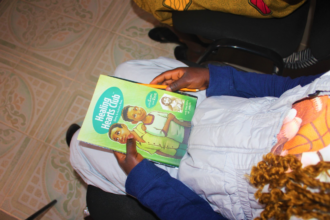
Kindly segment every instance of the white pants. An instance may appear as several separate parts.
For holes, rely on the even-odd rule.
[[[107,192],[118,194],[125,194],[125,183],[127,176],[119,166],[115,157],[112,151],[101,148],[85,143],[78,141],[77,138],[79,133],[79,129],[73,136],[70,145],[70,161],[73,167],[87,184],[95,186]],[[186,65],[179,61],[167,58],[161,57],[160,58],[151,60],[135,60],[126,62],[118,66],[114,74],[115,76],[143,83],[148,83],[155,77],[163,72],[180,67],[186,67]],[[172,177],[177,178],[178,169],[169,167],[162,165],[156,165],[159,167],[169,172]],[[206,98],[205,91],[194,93],[191,94],[198,96],[198,99],[197,106]]]

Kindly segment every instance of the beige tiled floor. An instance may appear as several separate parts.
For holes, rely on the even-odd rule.
[[[120,63],[133,59],[149,59],[164,56],[173,58],[173,45],[168,44],[162,45],[150,40],[147,35],[148,31],[158,23],[153,17],[139,9],[129,0],[1,0],[0,5],[0,219],[24,219],[52,200],[57,198],[58,202],[42,219],[83,219],[82,211],[85,206],[86,187],[72,169],[69,160],[69,151],[64,139],[66,130],[71,123],[82,123],[99,74],[111,75]]]

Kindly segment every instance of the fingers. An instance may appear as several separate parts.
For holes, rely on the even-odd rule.
[[[183,88],[189,88],[190,83],[189,82],[189,78],[186,73],[187,69],[188,68],[178,68],[176,69],[167,71],[161,74],[152,80],[150,84],[160,84],[167,85],[169,86],[165,89],[168,91],[177,91]]]
[[[130,134],[127,139],[126,148],[126,154],[128,158],[131,155],[135,155],[137,154],[136,145],[136,141],[134,140],[134,136],[131,134]]]
[[[169,80],[174,81],[180,79],[184,73],[184,72],[181,68],[177,68],[177,69],[167,71],[154,78],[150,83],[151,84],[160,84],[164,83],[164,82]]]
[[[133,134],[129,134],[127,138],[126,149],[126,155],[122,153],[116,152],[114,152],[114,154],[117,160],[119,165],[127,175],[130,173],[133,168],[143,160],[143,157],[137,152],[136,147],[136,141]]]
[[[163,82],[162,85],[169,85],[175,81],[172,80],[167,80]]]
[[[168,85],[166,89],[168,91],[177,91],[183,88],[186,88],[203,90],[207,88],[209,84],[209,70],[206,68],[186,67],[183,67],[167,71],[161,74],[153,79],[150,84],[157,84]]]
[[[166,90],[171,91],[177,91],[183,88],[189,88],[189,82],[188,84],[187,79],[186,81],[184,75],[183,77],[176,81],[175,81],[168,86],[169,88],[170,86],[170,90],[166,89]]]
[[[126,155],[122,153],[114,151],[114,154],[118,162],[119,163],[123,162],[126,158]]]

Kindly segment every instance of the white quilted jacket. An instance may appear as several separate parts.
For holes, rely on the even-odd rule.
[[[299,86],[287,91],[279,98],[270,97],[262,98],[251,98],[249,99],[225,96],[214,97],[208,98],[201,103],[194,116],[193,121],[193,126],[189,142],[188,152],[181,162],[179,170],[179,179],[198,194],[209,202],[215,211],[230,219],[252,219],[258,216],[262,210],[262,206],[258,204],[254,197],[255,190],[247,181],[245,175],[250,173],[251,168],[261,160],[263,155],[269,153],[272,147],[276,142],[276,136],[280,130],[284,118],[294,102],[318,91],[322,91],[320,95],[330,94],[330,71],[313,82],[303,87]]]

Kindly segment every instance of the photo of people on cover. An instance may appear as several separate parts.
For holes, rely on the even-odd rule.
[[[151,154],[156,154],[170,158],[181,159],[184,155],[186,151],[191,128],[191,122],[178,119],[174,114],[155,111],[147,112],[143,107],[127,105],[122,109],[121,116],[126,123],[114,123],[109,129],[108,137],[112,140],[122,144],[126,144],[128,135],[132,133],[137,141],[136,146],[142,150]],[[182,110],[183,100],[173,97],[173,101],[177,103],[181,100],[181,112]],[[137,126],[129,130],[129,125],[133,124]],[[170,96],[164,96],[160,99],[167,98],[171,99]],[[168,100],[164,102],[167,103]]]
[[[160,103],[162,107],[164,110],[168,110],[176,112],[182,112],[183,110],[184,102],[185,101],[181,99],[176,97],[171,96],[167,94],[164,94],[160,100]]]

